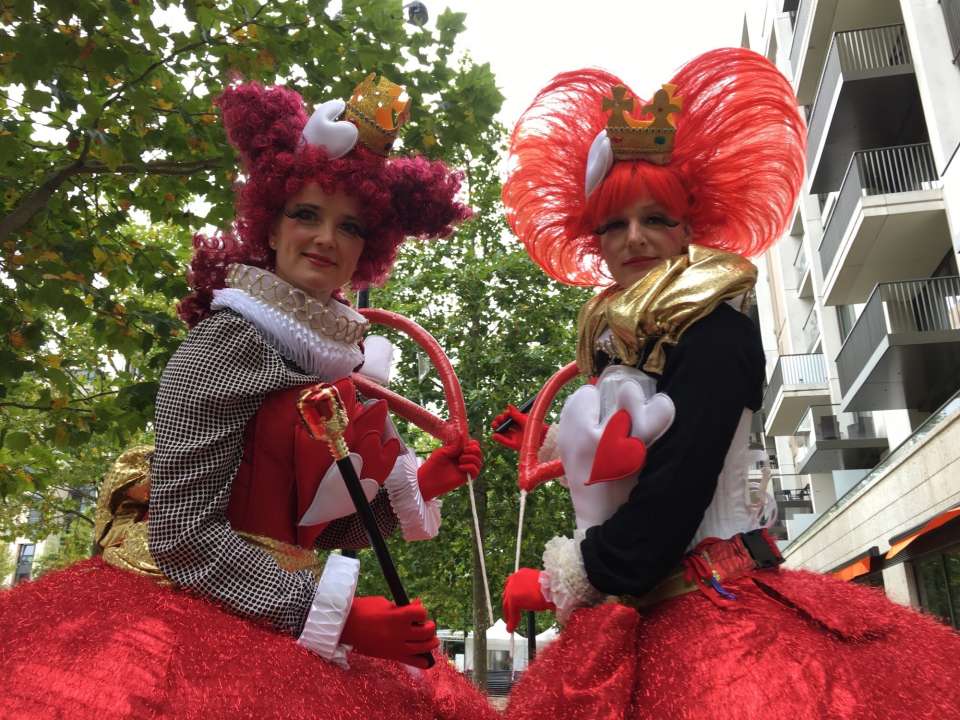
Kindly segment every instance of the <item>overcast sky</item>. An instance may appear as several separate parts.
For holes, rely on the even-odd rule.
[[[424,0],[432,19],[445,7],[467,13],[465,32],[458,39],[459,47],[469,52],[477,62],[490,62],[505,100],[500,119],[509,127],[551,77],[560,72],[588,66],[600,67],[615,73],[639,94],[648,96],[671,77],[680,66],[702,52],[719,47],[740,45],[745,9],[764,0]]]

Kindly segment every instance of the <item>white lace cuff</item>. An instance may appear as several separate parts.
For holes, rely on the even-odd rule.
[[[315,593],[311,608],[302,632],[297,641],[300,645],[345,669],[349,668],[346,658],[351,646],[338,643],[346,621],[350,612],[359,577],[359,560],[336,554],[331,554],[327,560]]]
[[[554,537],[546,544],[543,556],[543,571],[540,576],[541,591],[547,600],[555,605],[558,623],[566,623],[573,611],[580,607],[600,603],[606,596],[591,585],[587,577],[580,548],[580,544],[586,534],[578,530],[573,538],[561,537]]]
[[[418,480],[418,465],[415,453],[409,449],[399,455],[393,468],[384,483],[392,510],[398,519],[404,539],[408,541],[431,539],[438,534],[441,521],[441,504],[439,499],[425,500],[420,490]]]

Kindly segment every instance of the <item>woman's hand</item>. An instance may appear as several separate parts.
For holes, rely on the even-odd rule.
[[[467,482],[467,474],[476,479],[483,466],[483,461],[479,442],[470,438],[466,443],[461,440],[435,450],[418,470],[418,483],[424,499],[428,501],[457,488]]]
[[[417,598],[410,604],[399,608],[383,596],[362,596],[354,599],[340,639],[342,643],[353,646],[354,651],[364,655],[394,660],[423,669],[427,669],[427,662],[422,654],[430,652],[439,645],[435,623],[429,620],[426,610]]]
[[[513,421],[510,426],[504,433],[493,432],[491,439],[508,448],[519,452],[528,415],[509,403],[505,411],[496,416],[490,425],[495,430],[507,420]],[[548,426],[544,423],[538,441],[542,445]]]
[[[547,600],[543,595],[540,583],[541,571],[531,568],[522,568],[508,577],[504,589],[502,602],[503,616],[506,623],[508,632],[514,632],[519,623],[523,611],[538,611],[555,610],[555,605]]]

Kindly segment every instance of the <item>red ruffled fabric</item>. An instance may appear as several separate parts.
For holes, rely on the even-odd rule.
[[[292,638],[232,614],[195,595],[159,586],[152,581],[111,567],[94,558],[0,594],[0,717],[22,720],[43,719],[169,718],[206,720],[330,718],[341,720],[491,720],[496,716],[487,701],[442,657],[433,669],[418,676],[400,664],[351,654],[350,669],[345,671],[298,647]]]
[[[543,652],[514,688],[506,714],[509,720],[663,720],[911,720],[960,718],[960,635],[930,618],[890,602],[877,590],[802,571],[763,572],[725,585],[738,596],[731,608],[720,608],[696,592],[663,603],[643,613],[614,603],[576,611],[557,642]]]

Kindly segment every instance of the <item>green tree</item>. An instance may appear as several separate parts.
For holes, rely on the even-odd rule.
[[[505,578],[513,569],[519,498],[516,483],[516,454],[489,440],[491,420],[510,402],[517,404],[535,393],[552,373],[574,358],[575,317],[588,293],[550,281],[509,234],[500,201],[499,160],[502,153],[503,131],[495,126],[486,135],[482,152],[465,152],[459,166],[467,168],[467,192],[476,215],[450,239],[405,246],[387,287],[372,293],[371,304],[404,314],[416,320],[435,336],[454,363],[464,391],[471,434],[482,441],[486,467],[474,485],[495,614],[499,616],[499,600]],[[486,647],[483,638],[489,624],[474,544],[472,519],[466,488],[444,498],[442,530],[437,541],[411,544],[395,542],[391,546],[411,593],[422,598],[440,627],[476,631],[474,666],[479,685],[485,682]],[[573,514],[566,489],[552,483],[530,494],[520,563],[539,567],[543,545],[552,535],[572,532]],[[441,389],[435,373],[420,380],[417,352],[410,343],[396,339],[402,351],[393,386],[404,395],[445,415]],[[366,592],[384,592],[377,572],[367,572],[362,583]],[[421,438],[418,451],[438,445]],[[539,619],[541,630],[553,621],[546,614]],[[406,438],[416,437],[417,430],[407,429]],[[376,568],[372,556],[363,567]]]
[[[15,558],[7,543],[4,542],[0,544],[0,591],[6,588],[6,581],[8,577],[12,575],[15,567]]]
[[[47,572],[65,567],[79,560],[89,556],[93,540],[93,527],[77,518],[67,521],[61,531],[56,536],[56,540],[45,546],[44,551],[35,562],[32,571],[32,579],[37,579]]]
[[[174,316],[175,302],[187,292],[183,271],[191,234],[205,224],[226,228],[232,217],[232,188],[237,166],[211,101],[231,77],[296,84],[308,102],[346,96],[366,73],[377,70],[406,85],[416,111],[403,136],[405,146],[435,157],[448,157],[464,148],[476,148],[502,101],[488,66],[450,59],[465,16],[445,10],[430,28],[405,23],[401,0],[346,0],[335,16],[323,1],[264,0],[154,2],[150,0],[3,0],[0,4],[0,266],[0,497],[0,532],[5,538],[24,522],[24,509],[40,504],[51,508],[74,488],[95,486],[89,465],[119,451],[149,427],[157,378],[185,330]],[[159,21],[158,10],[179,11],[183,21],[171,26]]]

